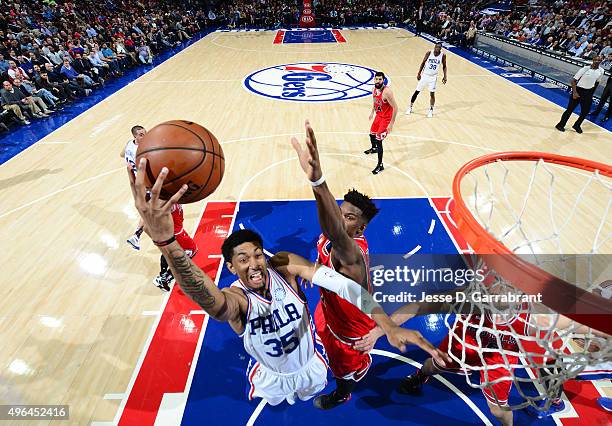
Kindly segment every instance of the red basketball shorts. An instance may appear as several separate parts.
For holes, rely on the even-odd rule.
[[[494,404],[507,405],[509,394],[513,383],[511,371],[503,367],[497,367],[484,370],[480,369],[480,383],[500,381],[483,388],[482,391],[487,400]],[[458,341],[455,335],[451,342],[450,335],[447,335],[437,348],[443,351],[451,353],[457,358],[462,359],[463,342]],[[465,348],[465,365],[483,368],[483,361],[475,349]],[[458,363],[453,360],[447,363],[446,367],[442,367],[432,360],[435,366],[441,371],[464,375],[464,371]],[[500,352],[489,353],[483,353],[484,365],[505,364],[504,360]],[[465,342],[471,345],[479,347],[475,337],[469,332],[465,334]],[[509,355],[506,356],[511,363],[516,363],[517,359]],[[455,334],[459,336],[463,336],[462,331],[456,329]]]
[[[387,135],[387,128],[390,123],[391,119],[383,117],[377,114],[375,117],[373,122],[371,126],[370,133],[371,135],[375,135],[376,139],[381,141],[384,140]]]
[[[198,248],[195,242],[189,234],[185,230],[180,230],[182,231],[176,234],[175,235],[176,240],[183,249],[187,255],[191,258],[197,253]]]
[[[353,348],[351,343],[334,334],[327,324],[320,301],[315,311],[315,324],[318,336],[325,349],[329,365],[334,377],[342,379],[349,379],[359,381],[365,376],[371,365],[372,361],[370,354],[358,351]]]

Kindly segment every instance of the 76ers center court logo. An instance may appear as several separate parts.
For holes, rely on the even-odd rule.
[[[256,94],[267,97],[287,101],[310,102],[324,102],[349,100],[366,96],[371,96],[374,84],[373,80],[375,71],[362,66],[336,63],[306,62],[273,66],[255,72],[247,76],[244,81],[245,88]]]

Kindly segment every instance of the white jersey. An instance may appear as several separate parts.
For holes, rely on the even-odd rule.
[[[310,315],[306,303],[277,271],[268,265],[268,279],[271,301],[248,289],[239,279],[231,285],[240,288],[248,298],[248,309],[246,317],[245,330],[241,335],[245,349],[249,355],[268,370],[276,373],[289,374],[296,372],[308,363],[315,354],[314,332]]]
[[[423,70],[423,74],[429,76],[437,76],[439,70],[441,66],[444,53],[442,52],[437,56],[435,56],[433,51],[431,51],[426,62]]]
[[[138,146],[135,142],[134,140],[130,140],[126,145],[124,158],[127,163],[132,166],[134,172],[135,174],[137,169],[136,166],[136,155]]]
[[[597,380],[612,380],[612,361],[603,361],[598,364],[587,366],[585,368],[576,378],[578,380],[586,380],[590,381]]]

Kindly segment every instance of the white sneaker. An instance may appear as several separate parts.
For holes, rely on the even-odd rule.
[[[166,280],[164,276],[158,275],[153,281],[154,285],[164,291],[170,291],[170,287],[168,282]]]
[[[136,250],[140,250],[139,237],[135,234],[125,241],[129,244]]]
[[[405,115],[409,115],[412,114],[412,105],[405,113]]]
[[[433,116],[433,109],[430,109],[427,115],[427,118],[432,118]]]
[[[163,278],[166,282],[168,285],[172,285],[175,281],[175,279],[170,272],[165,272],[167,273],[163,274]]]

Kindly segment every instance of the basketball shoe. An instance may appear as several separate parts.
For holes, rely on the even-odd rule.
[[[433,108],[430,108],[428,114],[427,113],[427,118],[432,118],[433,116]]]
[[[135,234],[130,237],[130,238],[125,241],[132,246],[132,248],[136,250],[140,250],[140,246],[139,237]]]
[[[377,166],[372,171],[372,173],[376,175],[384,170],[384,168],[383,164],[377,164]]]
[[[421,373],[421,370],[417,370],[415,373],[404,378],[397,388],[397,392],[404,394],[414,394],[419,393],[421,389],[423,384],[427,383],[430,377],[425,375]]]
[[[161,275],[158,275],[153,281],[154,285],[162,290],[167,292],[170,291],[170,284],[167,280],[165,276],[164,277],[165,274]]]
[[[562,399],[557,402],[553,402],[550,406],[548,410],[542,411],[532,406],[527,406],[526,410],[529,414],[539,419],[550,416],[550,415],[565,410],[565,403]],[[543,407],[546,401],[538,401],[537,404],[539,407]]]
[[[412,114],[413,110],[411,105],[408,109],[407,111],[406,109],[405,115],[409,115]]]
[[[317,396],[313,401],[313,405],[317,408],[323,410],[327,410],[332,409],[350,400],[351,398],[351,394],[344,398],[337,397],[335,390],[333,393],[327,394]]]

